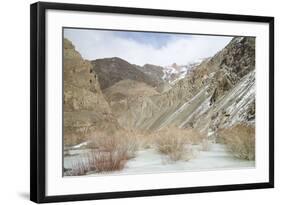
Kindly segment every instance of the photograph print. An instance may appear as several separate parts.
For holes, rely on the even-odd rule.
[[[140,31],[108,30],[89,28],[72,28],[64,27],[63,32],[63,166],[63,176],[96,176],[130,174],[138,174],[172,172],[188,172],[216,170],[255,168],[255,37],[247,36],[227,36],[208,34],[168,33]]]

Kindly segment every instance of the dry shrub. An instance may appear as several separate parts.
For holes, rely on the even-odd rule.
[[[238,124],[229,128],[221,129],[219,132],[219,136],[226,145],[228,151],[234,155],[236,157],[243,159],[250,160],[254,160],[255,158],[255,128],[252,126],[244,124]]]
[[[90,165],[86,162],[82,160],[78,160],[72,164],[71,169],[66,171],[64,174],[66,176],[79,176],[84,175],[89,171],[91,170]]]
[[[122,170],[124,167],[128,159],[128,156],[126,150],[121,150],[115,149],[117,150],[103,151],[99,150],[95,150],[90,154],[89,155],[89,163],[93,168],[94,171],[99,172],[113,171],[118,170]]]
[[[121,150],[117,149],[115,150],[105,151],[97,150],[93,150],[86,156],[84,160],[82,159],[76,161],[76,162],[72,164],[71,169],[64,172],[65,176],[78,176],[85,175],[89,172],[91,171],[98,172],[105,172],[109,171],[122,170],[124,167],[128,159],[128,156],[126,150]]]
[[[106,171],[110,171],[119,170],[123,169],[127,161],[128,160],[134,157],[136,152],[138,148],[138,143],[136,137],[129,131],[120,130],[113,132],[96,132],[94,136],[92,136],[89,140],[88,148],[92,148],[92,151],[88,158],[89,158],[89,162],[95,171],[99,172]]]
[[[186,129],[182,129],[175,127],[169,127],[162,129],[154,133],[155,139],[155,144],[157,151],[164,154],[168,156],[168,158],[172,161],[184,160],[188,161],[194,157],[193,152],[192,145],[195,141],[195,137],[197,137],[201,134],[199,134],[194,130]],[[193,134],[196,133],[196,135],[190,135]]]
[[[87,138],[87,144],[86,148],[91,150],[87,155],[83,156],[73,164],[71,170],[66,171],[65,175],[75,176],[84,175],[91,171],[96,172],[104,172],[109,171],[122,170],[128,160],[134,157],[136,152],[138,148],[138,141],[136,137],[133,132],[124,130],[109,130],[105,131],[96,131],[92,136]]]

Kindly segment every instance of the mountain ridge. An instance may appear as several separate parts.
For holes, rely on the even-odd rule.
[[[231,106],[235,106],[231,102],[235,100],[238,102],[245,98],[242,97],[246,94],[244,88],[237,93],[237,99],[227,98],[227,94],[234,90],[239,83],[244,86],[241,80],[245,80],[244,83],[251,85],[249,89],[254,94],[254,84],[255,52],[254,50],[255,42],[254,38],[246,37],[241,39],[234,38],[227,46],[212,57],[213,58],[206,59],[191,72],[191,74],[179,81],[168,91],[160,95],[145,97],[139,102],[131,104],[129,110],[119,117],[119,122],[122,126],[129,127],[133,127],[137,129],[160,129],[164,126],[173,124],[182,127],[195,127],[204,132],[208,132],[209,129],[216,130],[221,127],[230,125],[230,119],[227,113],[222,113],[230,110]],[[245,109],[254,109],[254,102],[245,103]],[[224,105],[221,110],[214,109],[224,100]],[[209,106],[199,112],[201,105],[203,109],[205,105]],[[246,100],[254,99],[254,95],[252,95]],[[238,119],[246,121],[248,117]],[[220,112],[216,117],[213,112]],[[137,116],[133,120],[131,116]],[[205,122],[206,125],[198,122]],[[197,117],[191,117],[192,114]],[[245,79],[243,77],[249,75]],[[248,83],[247,79],[251,79]],[[204,120],[204,117],[209,120]],[[224,119],[225,117],[229,120]]]
[[[161,87],[161,83],[165,83],[158,79],[148,75],[144,72],[137,66],[126,61],[125,60],[118,57],[114,57],[112,58],[108,58],[98,59],[91,61],[91,65],[92,64],[95,71],[99,77],[99,82],[102,90],[103,90],[109,87],[122,80],[128,79],[146,83],[147,84],[151,86],[156,88]]]

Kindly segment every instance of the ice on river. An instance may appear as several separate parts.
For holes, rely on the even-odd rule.
[[[138,151],[136,157],[128,161],[124,169],[120,171],[109,172],[105,173],[99,173],[98,175],[108,174],[140,174],[151,173],[172,172],[195,171],[227,169],[255,168],[255,161],[242,160],[234,157],[225,151],[224,145],[220,144],[212,144],[209,151],[201,151],[197,153],[195,158],[188,161],[182,161],[170,162],[166,160],[165,155],[159,153],[153,149],[147,149]],[[74,161],[80,158],[84,154],[78,155],[80,154],[72,156],[65,156],[64,163],[65,168],[70,168]],[[96,175],[98,174],[96,172],[91,175]],[[77,149],[75,153],[80,153]]]

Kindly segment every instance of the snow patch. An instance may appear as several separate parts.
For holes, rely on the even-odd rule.
[[[71,147],[68,148],[70,149],[78,149],[83,147],[87,145],[88,143],[89,142],[85,142],[81,143],[77,145],[75,145]]]
[[[188,75],[193,69],[201,63],[203,59],[201,59],[194,62],[191,62],[186,65],[178,65],[174,64],[170,66],[167,66],[163,68],[163,73],[162,79],[167,81],[169,84],[173,85],[181,79],[182,79]]]

